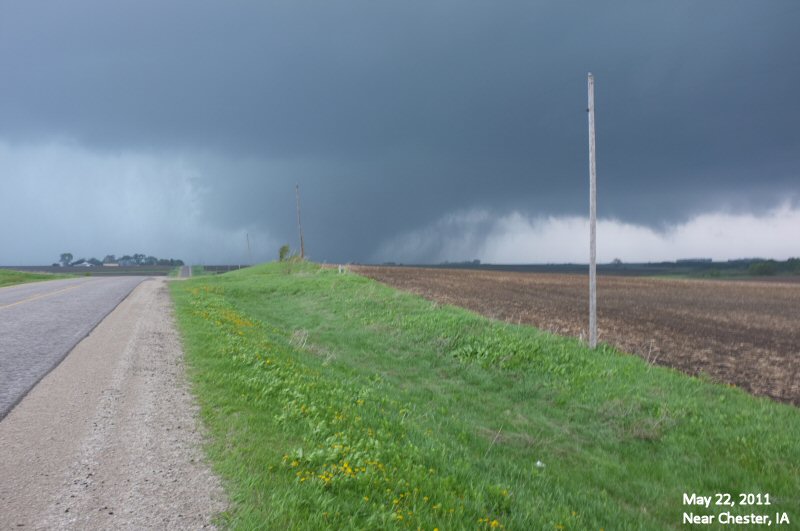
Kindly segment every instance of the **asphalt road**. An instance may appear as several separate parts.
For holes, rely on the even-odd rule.
[[[40,282],[0,288],[0,419],[4,418],[32,387],[64,359],[73,347],[91,332],[99,322],[147,277],[112,277],[108,278],[81,278]]]
[[[22,398],[0,423],[0,531],[15,529],[104,531],[109,530],[187,530],[214,529],[211,519],[229,505],[218,478],[213,474],[203,454],[204,433],[186,376],[180,337],[174,325],[172,303],[166,278],[150,278],[140,284]],[[60,295],[90,299],[92,293],[123,295],[130,285],[110,283],[83,284],[79,282],[49,289],[51,299]],[[39,298],[16,306],[31,305]]]

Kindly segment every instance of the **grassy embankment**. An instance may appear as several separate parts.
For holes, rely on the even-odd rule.
[[[0,287],[31,282],[60,279],[65,278],[69,278],[73,275],[64,275],[45,273],[36,273],[24,272],[12,270],[0,269]]]
[[[204,266],[200,265],[191,266],[191,277],[209,275],[214,273],[206,271]],[[179,277],[181,273],[183,266],[179,266],[174,268],[169,272],[168,277]]]
[[[192,270],[192,277],[198,276],[202,276],[213,275],[214,273],[206,270],[204,266],[200,265],[198,266],[191,266]]]
[[[273,264],[171,284],[185,342],[191,380],[210,434],[208,452],[217,472],[222,476],[233,505],[222,518],[223,525],[243,529],[397,528],[422,529],[657,529],[681,527],[683,511],[717,515],[724,507],[694,509],[682,505],[683,493],[769,493],[771,506],[733,507],[734,514],[787,512],[794,523],[800,519],[800,410],[752,397],[738,390],[645,364],[642,360],[604,347],[592,353],[576,340],[560,338],[529,328],[492,321],[454,307],[440,306],[355,275],[304,265]]]

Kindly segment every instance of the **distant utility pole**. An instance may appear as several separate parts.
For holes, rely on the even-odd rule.
[[[303,232],[301,222],[300,199],[299,188],[299,184],[296,184],[296,195],[297,215],[297,219],[299,232],[300,242],[300,253],[301,259],[304,259],[304,247]]]
[[[591,349],[596,348],[597,342],[596,288],[596,186],[595,137],[594,94],[594,76],[589,72],[588,77],[588,112],[589,146],[590,192],[590,213],[589,217],[590,227],[589,301],[589,345]]]
[[[246,233],[247,247],[248,254],[249,260],[249,265],[253,265],[252,255],[249,237],[249,233]]]

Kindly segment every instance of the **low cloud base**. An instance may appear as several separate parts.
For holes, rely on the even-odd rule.
[[[518,212],[494,217],[486,210],[473,210],[447,215],[430,226],[400,235],[383,243],[373,257],[375,262],[431,263],[450,262],[478,259],[486,263],[588,263],[588,219],[577,216],[551,217],[530,217]],[[671,261],[683,258],[710,258],[716,261],[755,257],[772,258],[781,260],[800,255],[800,240],[796,237],[800,223],[800,209],[787,202],[763,214],[717,212],[701,214],[684,222],[660,229],[609,219],[599,219],[597,227],[597,256],[600,263],[619,259],[625,262],[648,262]]]

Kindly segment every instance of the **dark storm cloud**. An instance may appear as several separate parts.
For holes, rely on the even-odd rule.
[[[386,239],[435,222],[448,212],[478,208],[500,213],[516,210],[532,215],[583,214],[586,194],[586,71],[596,74],[600,215],[656,226],[709,210],[763,211],[786,199],[797,202],[800,103],[793,93],[800,82],[795,56],[800,46],[800,7],[790,1],[752,2],[722,0],[701,2],[303,2],[0,2],[0,138],[13,144],[68,140],[102,153],[140,152],[189,158],[197,170],[204,217],[219,227],[235,229],[259,224],[278,239],[294,238],[293,184],[301,181],[308,242],[316,259],[366,259]]]

